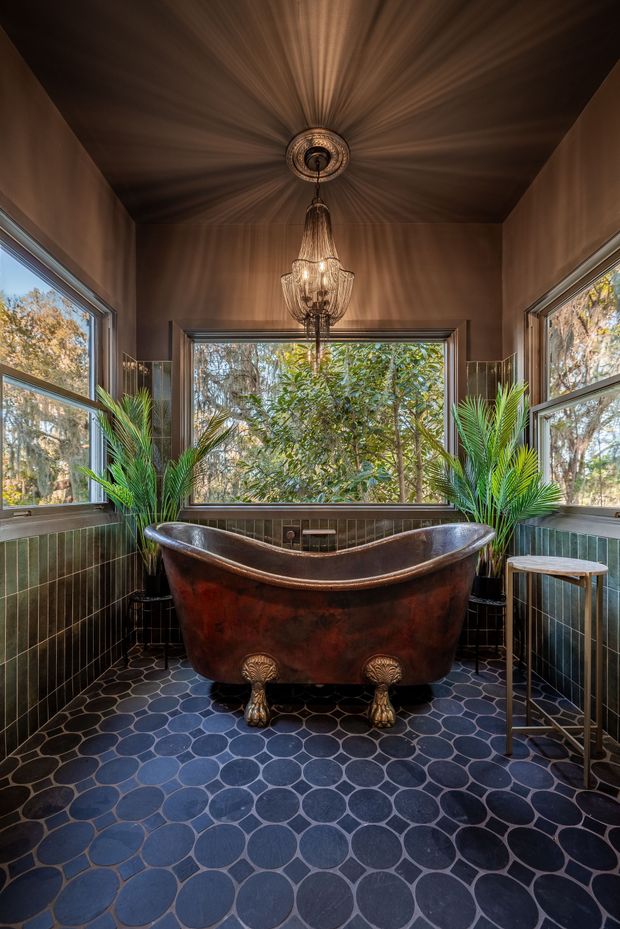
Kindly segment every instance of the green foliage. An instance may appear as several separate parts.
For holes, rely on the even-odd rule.
[[[551,475],[561,488],[564,503],[595,506],[617,506],[620,500],[620,392],[616,387],[557,409],[543,420],[548,426],[548,461]],[[548,353],[547,366],[549,397],[554,398],[620,373],[620,264],[609,270],[551,314],[547,322]]]
[[[4,505],[21,506],[83,502],[88,499],[88,485],[79,467],[89,461],[89,421],[85,411],[40,392],[5,381],[3,394],[2,493]],[[60,292],[34,288],[25,293],[14,295],[0,293],[0,362],[51,383],[87,395],[89,382],[89,315],[73,305]]]
[[[556,485],[544,482],[541,475],[536,451],[522,443],[522,435],[527,422],[528,408],[525,384],[516,384],[505,388],[500,385],[494,403],[489,403],[479,397],[468,397],[454,407],[453,414],[463,452],[463,460],[448,453],[429,432],[426,439],[433,445],[438,457],[430,466],[431,481],[436,490],[470,521],[489,525],[495,530],[496,536],[485,555],[480,572],[500,577],[515,528],[519,521],[551,512],[560,502],[560,491]]]
[[[134,395],[124,395],[118,403],[103,388],[98,388],[98,397],[103,407],[98,416],[99,425],[106,440],[109,454],[107,473],[100,475],[87,468],[82,469],[85,474],[103,488],[108,497],[128,521],[147,572],[154,575],[157,570],[159,553],[157,544],[145,537],[144,531],[149,525],[176,519],[207,456],[230,435],[231,427],[225,427],[226,413],[218,413],[210,418],[196,444],[185,451],[175,460],[168,461],[160,478],[155,467],[152,431],[152,402],[150,394],[145,388]]]
[[[202,483],[197,486],[199,501],[239,500],[245,502],[369,502],[441,502],[430,489],[425,469],[433,453],[417,427],[421,422],[441,443],[444,430],[444,346],[438,342],[332,342],[326,347],[323,360],[317,372],[308,357],[307,346],[300,343],[275,343],[212,345],[197,346],[194,385],[196,424],[201,425],[203,413],[225,404],[240,424],[232,444],[210,462]]]

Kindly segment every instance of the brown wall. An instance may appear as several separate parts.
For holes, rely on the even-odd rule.
[[[135,226],[109,185],[5,34],[0,29],[0,125],[2,129],[0,148],[0,206],[59,261],[118,312],[119,349],[133,353],[135,348]]]
[[[499,225],[432,224],[336,225],[335,238],[343,265],[356,273],[353,297],[343,324],[349,329],[384,325],[395,328],[425,323],[440,326],[442,321],[469,320],[469,356],[478,360],[501,358],[501,229]],[[141,226],[138,230],[137,263],[138,313],[138,357],[148,359],[169,358],[169,320],[191,321],[206,328],[291,328],[278,280],[298,254],[302,226],[225,226],[181,224]]]
[[[525,310],[549,291],[620,230],[620,63],[606,79],[535,179],[503,225],[503,352],[506,356],[517,349],[522,356]]]

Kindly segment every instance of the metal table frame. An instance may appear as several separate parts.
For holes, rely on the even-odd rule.
[[[475,637],[475,643],[473,647],[475,656],[475,673],[479,676],[480,634],[480,607],[484,607],[488,614],[491,610],[494,614],[495,628],[495,641],[494,652],[495,656],[499,656],[499,635],[500,625],[503,624],[506,603],[506,599],[503,595],[498,599],[480,597],[472,594],[469,598],[467,609],[467,619],[475,613],[475,625],[474,629]],[[472,646],[468,645],[460,648],[461,654],[464,654],[467,650],[471,650]]]
[[[156,605],[161,610],[161,614],[165,614],[164,625],[165,629],[163,646],[164,664],[165,669],[168,669],[168,663],[170,643],[170,623],[171,615],[174,611],[174,602],[171,594],[165,594],[154,596],[147,595],[144,591],[137,591],[130,595],[124,618],[123,641],[123,657],[126,668],[129,661],[129,641],[131,634],[137,627],[136,621],[138,613],[141,613],[142,629],[142,648],[152,644],[147,633],[147,616],[152,619]]]
[[[593,734],[595,738],[595,751],[597,755],[602,754],[602,616],[603,579],[608,568],[604,565],[597,565],[598,571],[588,570],[578,565],[595,564],[571,559],[561,559],[562,562],[574,561],[575,574],[560,573],[544,570],[543,560],[544,556],[540,556],[540,568],[519,567],[519,562],[527,561],[531,556],[508,558],[506,569],[506,754],[511,756],[513,733],[530,734],[541,732],[558,731],[584,758],[584,787],[589,788]],[[583,724],[562,725],[532,698],[532,580],[534,574],[546,575],[581,588],[585,590],[583,675]],[[513,726],[513,643],[514,575],[518,573],[525,573],[527,577],[526,683],[526,726]],[[596,637],[594,686],[595,702],[595,719],[593,725],[591,713],[592,689],[593,577],[597,577],[596,588],[596,603],[594,627]],[[546,724],[532,724],[532,708],[542,717]],[[572,733],[582,734],[582,742]],[[550,557],[549,562],[557,561]]]

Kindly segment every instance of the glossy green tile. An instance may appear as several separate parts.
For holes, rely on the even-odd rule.
[[[17,543],[17,590],[20,591],[26,590],[29,584],[28,551],[28,539],[20,539]]]

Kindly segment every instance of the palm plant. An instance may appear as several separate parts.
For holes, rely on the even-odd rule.
[[[522,437],[528,418],[527,384],[514,384],[507,387],[499,386],[495,401],[490,403],[480,397],[468,397],[453,407],[453,414],[463,454],[463,460],[451,454],[426,430],[421,430],[439,457],[430,469],[430,480],[434,489],[470,521],[490,525],[495,531],[495,537],[481,557],[478,574],[500,578],[515,529],[520,520],[546,514],[554,510],[560,501],[560,491],[557,485],[544,481],[540,472],[537,451],[523,443]]]
[[[151,524],[176,520],[207,455],[229,436],[232,428],[225,425],[227,417],[225,413],[213,414],[195,445],[182,452],[177,459],[168,461],[160,477],[155,466],[152,430],[152,400],[149,391],[144,389],[133,395],[124,395],[118,403],[103,388],[98,388],[98,397],[104,409],[99,412],[97,420],[108,445],[109,461],[106,471],[101,475],[88,468],[82,469],[89,478],[99,484],[126,520],[132,532],[147,575],[156,576],[160,567],[160,556],[158,544],[145,537],[144,530]]]

